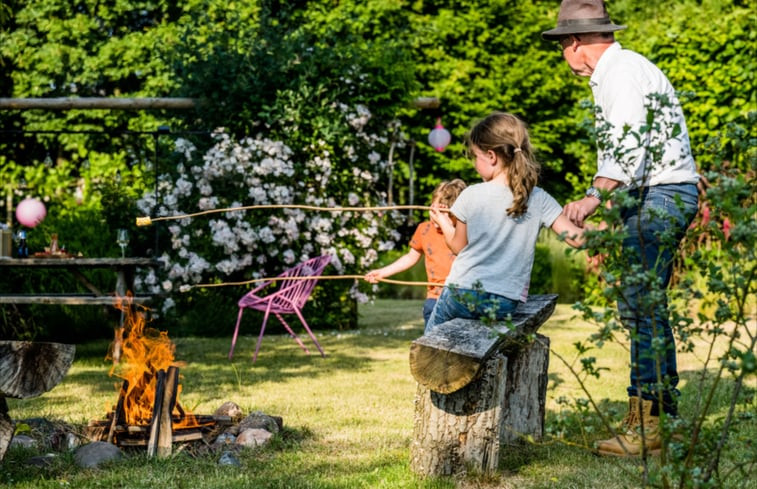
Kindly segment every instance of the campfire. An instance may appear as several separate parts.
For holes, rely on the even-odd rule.
[[[107,441],[121,447],[146,446],[148,455],[167,456],[172,453],[172,443],[213,438],[227,426],[232,425],[232,415],[194,415],[182,407],[179,401],[181,390],[179,368],[181,363],[174,361],[175,345],[168,337],[167,332],[146,327],[147,309],[137,309],[127,296],[116,305],[124,314],[123,330],[117,335],[123,338],[120,345],[114,342],[113,349],[118,349],[119,354],[110,371],[110,375],[122,379],[116,403],[105,419],[89,422],[89,439]]]

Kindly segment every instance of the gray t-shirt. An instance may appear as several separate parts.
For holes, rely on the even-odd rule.
[[[527,212],[517,218],[509,217],[506,210],[512,205],[513,197],[511,189],[498,183],[486,182],[469,186],[457,198],[451,209],[452,214],[467,225],[467,244],[460,252],[454,262],[445,284],[461,288],[473,289],[478,281],[485,291],[503,296],[513,300],[526,301],[535,251],[536,242],[541,226],[550,227],[563,210],[558,202],[540,187],[534,187],[529,198]]]

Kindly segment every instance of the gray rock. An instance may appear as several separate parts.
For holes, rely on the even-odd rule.
[[[79,437],[73,433],[68,432],[63,438],[62,448],[70,451],[75,449],[81,446],[81,441]]]
[[[281,429],[283,422],[280,417],[275,417],[267,415],[259,411],[251,413],[239,423],[239,429],[240,433],[247,429],[263,429],[275,434],[279,432]]]
[[[241,419],[243,415],[243,411],[235,402],[228,401],[223,404],[214,412],[214,416],[228,416],[235,420]]]
[[[33,449],[38,447],[38,442],[30,436],[21,434],[13,437],[10,443],[9,448],[16,448],[18,447],[28,449]]]
[[[226,445],[234,444],[236,440],[236,435],[226,432],[222,433],[214,440],[213,445],[214,447]]]
[[[256,447],[266,445],[274,435],[270,431],[260,428],[248,428],[241,431],[236,440],[236,443],[243,446]]]
[[[228,466],[237,466],[237,467],[241,466],[241,463],[235,455],[229,451],[225,451],[219,459],[218,464]]]
[[[58,457],[58,455],[53,453],[48,453],[46,454],[32,457],[26,460],[26,464],[32,466],[43,468],[50,466]]]
[[[74,457],[76,464],[83,468],[95,468],[106,462],[119,459],[123,457],[121,450],[113,444],[100,441],[96,441],[80,447],[76,451]]]

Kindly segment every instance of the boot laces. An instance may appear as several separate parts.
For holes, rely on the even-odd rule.
[[[630,431],[639,426],[641,422],[639,414],[638,409],[631,409],[627,412],[626,416],[622,422],[621,425],[626,431]]]

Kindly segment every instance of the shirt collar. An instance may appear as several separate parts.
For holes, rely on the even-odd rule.
[[[619,54],[622,49],[620,43],[616,41],[612,44],[603,52],[594,68],[594,70],[589,80],[590,86],[595,87],[599,85],[612,64],[613,59]]]

